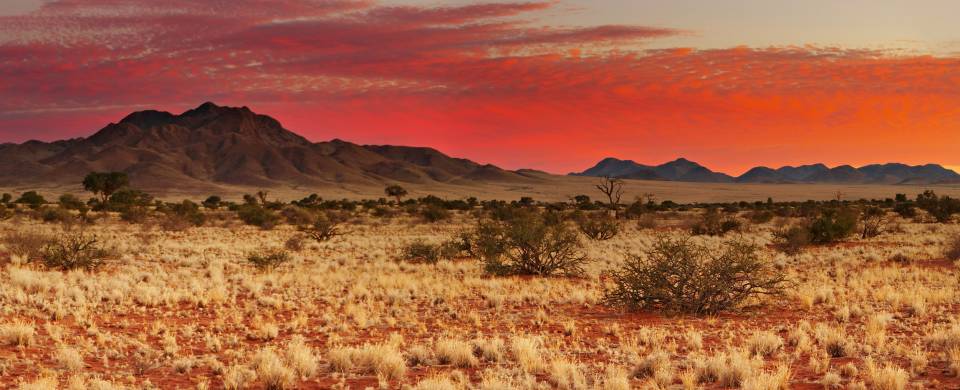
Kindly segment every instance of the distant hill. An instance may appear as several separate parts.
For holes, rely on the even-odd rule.
[[[128,173],[135,186],[145,189],[186,188],[203,188],[212,184],[267,187],[281,184],[315,186],[348,184],[361,185],[380,185],[388,183],[412,183],[428,185],[435,183],[464,184],[483,182],[528,183],[540,180],[536,175],[505,170],[492,165],[483,165],[464,159],[450,157],[432,148],[379,145],[359,145],[339,140],[314,143],[286,129],[273,118],[255,113],[245,107],[224,107],[211,103],[206,103],[179,115],[151,110],[132,113],[117,123],[112,123],[89,137],[48,143],[36,141],[0,145],[0,181],[8,185],[77,183],[89,171],[122,171]]]
[[[661,165],[653,166],[639,164],[631,160],[621,160],[613,158],[605,158],[594,166],[582,172],[570,174],[578,176],[605,176],[634,179],[721,183],[725,182],[748,183],[812,183],[845,184],[912,184],[916,185],[960,183],[960,174],[936,164],[913,166],[895,163],[869,165],[858,168],[847,165],[830,168],[823,164],[804,165],[795,167],[787,166],[775,169],[763,166],[755,167],[738,177],[715,172],[701,165],[682,158]]]
[[[678,159],[661,165],[651,166],[639,164],[631,160],[621,160],[613,158],[602,159],[597,165],[580,173],[570,174],[578,176],[593,176],[598,177],[605,176],[621,178],[651,180],[661,180],[691,182],[713,182],[718,183],[733,182],[734,180],[730,175],[714,172],[703,166],[683,158]]]

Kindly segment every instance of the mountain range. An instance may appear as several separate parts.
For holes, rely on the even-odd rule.
[[[736,177],[713,171],[695,162],[682,158],[655,166],[639,164],[631,160],[622,160],[614,158],[605,158],[594,166],[580,173],[573,173],[569,175],[599,177],[604,176],[628,179],[659,180],[690,182],[727,183],[819,183],[842,184],[913,184],[918,185],[960,183],[960,174],[936,164],[912,166],[898,163],[876,164],[856,168],[849,165],[843,165],[831,168],[823,164],[781,167],[776,169],[762,166],[754,167],[742,175]]]
[[[210,183],[254,187],[268,187],[278,185],[326,186],[331,185],[379,185],[396,182],[429,185],[438,183],[457,184],[481,182],[535,182],[541,175],[533,171],[511,171],[458,158],[452,158],[432,148],[379,145],[360,145],[336,139],[326,142],[312,142],[286,129],[272,117],[254,113],[246,107],[223,107],[209,102],[178,115],[151,110],[132,113],[117,123],[110,124],[89,137],[51,142],[29,141],[22,144],[0,144],[0,184],[19,185],[38,183],[78,183],[85,174],[92,171],[125,171],[136,186],[143,189],[186,188],[206,188]]]
[[[313,142],[285,128],[275,119],[255,113],[246,107],[227,107],[208,102],[178,115],[154,110],[135,112],[87,137],[52,142],[30,141],[20,144],[0,144],[0,187],[65,186],[76,188],[84,175],[92,171],[124,171],[135,187],[150,191],[208,191],[230,187],[336,189],[343,194],[376,194],[385,184],[402,183],[427,191],[434,191],[441,187],[474,188],[478,185],[495,184],[512,194],[529,192],[536,188],[541,194],[556,192],[559,185],[566,185],[565,177],[527,169],[513,171],[446,155],[432,148],[383,145],[360,145],[337,139],[324,142]],[[822,164],[777,168],[757,167],[738,177],[716,172],[683,158],[656,166],[641,165],[633,161],[608,158],[575,176],[606,176],[634,179],[689,182],[730,183],[932,184],[960,182],[960,175],[939,165],[908,166],[903,164],[870,165],[856,168],[847,165],[829,168]]]

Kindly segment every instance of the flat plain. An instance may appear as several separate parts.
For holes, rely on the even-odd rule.
[[[0,384],[27,389],[210,388],[622,389],[637,388],[853,389],[960,388],[960,291],[957,264],[944,256],[960,232],[956,224],[922,223],[894,216],[880,235],[870,238],[851,237],[837,244],[812,246],[792,256],[773,249],[773,232],[791,218],[744,224],[739,231],[717,236],[695,236],[689,239],[712,249],[735,237],[760,246],[762,260],[792,282],[783,295],[752,297],[736,309],[703,316],[649,310],[627,311],[604,304],[603,295],[611,288],[608,271],[620,267],[631,255],[644,253],[664,237],[688,237],[690,223],[701,211],[656,212],[641,221],[624,219],[616,236],[602,241],[580,238],[589,260],[581,277],[493,276],[473,257],[457,256],[429,264],[408,261],[403,251],[413,243],[438,244],[474,227],[475,218],[457,210],[447,219],[431,223],[402,212],[379,218],[360,208],[341,228],[343,234],[327,241],[302,240],[300,231],[284,223],[269,230],[242,224],[228,211],[209,212],[204,226],[172,229],[157,223],[127,223],[111,212],[89,225],[44,223],[20,213],[0,223],[0,235],[68,236],[79,231],[92,235],[114,255],[96,271],[50,269],[17,254],[16,241],[6,240],[0,250]],[[258,270],[247,259],[265,248],[287,248],[290,261],[270,270]]]

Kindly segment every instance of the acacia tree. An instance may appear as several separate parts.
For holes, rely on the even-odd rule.
[[[120,172],[91,172],[84,178],[83,183],[84,189],[95,194],[100,196],[102,204],[106,204],[108,200],[113,193],[129,184],[129,179],[126,173]]]
[[[603,176],[601,183],[597,184],[595,187],[608,197],[608,202],[612,208],[616,208],[620,203],[621,198],[623,194],[623,180],[618,178],[614,178],[607,176]]]
[[[384,191],[387,196],[395,197],[398,204],[402,201],[400,199],[408,194],[407,190],[402,187],[398,185],[391,185],[386,187]]]

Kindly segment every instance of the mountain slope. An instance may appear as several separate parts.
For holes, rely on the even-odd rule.
[[[51,183],[77,183],[89,171],[123,171],[129,174],[134,185],[146,189],[178,187],[201,187],[205,185],[222,184],[246,186],[303,185],[317,186],[350,184],[375,185],[398,182],[426,184],[436,183],[503,182],[531,182],[539,179],[489,165],[481,165],[468,160],[449,157],[433,149],[397,146],[363,146],[339,140],[314,143],[286,129],[272,117],[254,113],[247,108],[222,107],[212,103],[206,103],[179,115],[151,110],[133,113],[86,138],[48,143],[33,141],[18,145],[6,144],[0,146],[0,180],[8,184]]]

